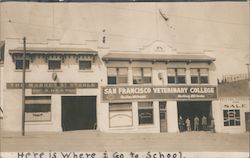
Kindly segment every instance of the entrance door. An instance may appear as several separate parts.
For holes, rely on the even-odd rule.
[[[181,115],[184,121],[184,123],[187,118],[191,119],[190,120],[191,126],[192,131],[194,128],[194,118],[197,116],[199,119],[199,124],[198,128],[199,130],[203,130],[201,124],[201,119],[204,115],[207,119],[207,125],[210,125],[211,120],[212,116],[212,110],[211,101],[179,101],[177,102],[178,114],[178,119]]]
[[[245,112],[245,121],[246,127],[246,131],[250,132],[250,112]]]
[[[63,96],[62,99],[62,125],[63,131],[80,130],[91,129],[95,129],[96,125],[96,97],[94,96]]]
[[[159,101],[159,105],[160,117],[160,132],[167,132],[167,119],[166,106],[166,102],[164,101],[160,102]]]

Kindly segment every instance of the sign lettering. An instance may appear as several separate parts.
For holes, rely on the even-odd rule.
[[[146,86],[142,87],[136,86],[126,86],[128,87],[123,86],[115,87],[108,86],[106,87],[102,87],[103,101],[121,100],[125,100],[129,99],[133,100],[140,99],[216,99],[217,97],[217,91],[216,86]]]

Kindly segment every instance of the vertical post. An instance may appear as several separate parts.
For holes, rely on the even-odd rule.
[[[23,40],[23,50],[24,48],[23,55],[23,69],[22,84],[22,136],[25,136],[25,80],[26,64],[26,37],[24,37]]]

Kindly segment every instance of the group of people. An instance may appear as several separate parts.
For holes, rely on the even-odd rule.
[[[201,119],[201,126],[200,125],[200,120],[196,115],[195,117],[193,121],[194,121],[193,124],[193,129],[194,131],[198,131],[203,130],[203,131],[212,130],[210,131],[214,132],[214,121],[212,117],[211,121],[211,125],[209,126],[208,127],[208,122],[207,117],[203,115]],[[185,130],[189,131],[193,130],[191,128],[191,122],[188,116],[185,121],[184,123],[184,119],[180,115],[178,122],[180,132],[186,131]],[[200,127],[202,128],[201,130]]]

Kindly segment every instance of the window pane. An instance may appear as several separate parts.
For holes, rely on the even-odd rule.
[[[126,77],[118,77],[118,84],[120,84],[125,83],[123,84],[128,83],[128,78]]]
[[[143,68],[143,76],[147,77],[151,77],[152,73],[152,69],[150,68]]]
[[[166,102],[165,101],[161,101],[160,103],[159,101],[159,105],[160,109],[166,109]]]
[[[31,96],[27,96],[26,98],[25,96],[25,121],[29,122],[40,121],[50,121],[51,117],[51,97],[45,96],[34,96],[36,97]]]
[[[29,113],[30,112],[50,112],[50,105],[48,104],[27,104],[29,105],[25,105],[25,112]]]
[[[199,69],[190,69],[191,76],[198,76],[199,75],[198,70]]]
[[[116,77],[110,76],[108,76],[108,84],[116,84]]]
[[[160,119],[163,120],[161,119],[165,120],[166,118],[166,113],[165,112],[161,112],[160,115]]]
[[[91,68],[91,61],[79,61],[79,69],[82,70],[90,70]]]
[[[191,79],[191,83],[195,84],[198,83],[198,76],[192,76]]]
[[[109,103],[109,109],[112,110],[132,110],[132,103]]]
[[[132,69],[133,73],[133,76],[142,76],[142,72],[141,68],[134,68]]]
[[[240,111],[239,110],[235,110],[235,117],[240,117]]]
[[[186,75],[186,70],[184,69],[177,69],[177,75]]]
[[[19,70],[23,68],[23,60],[16,60],[15,63],[16,69]],[[29,69],[29,60],[26,60],[25,63],[25,68],[28,69]]]
[[[153,102],[138,102],[138,108],[152,108],[153,106]]]
[[[186,83],[185,78],[184,76],[177,76],[176,79],[176,83],[179,84]]]
[[[208,83],[208,77],[206,76],[201,76],[200,79],[200,83]]]
[[[128,73],[128,69],[126,68],[119,68],[118,70],[118,74],[121,75],[127,75]]]
[[[168,76],[168,83],[175,83],[175,77]]]
[[[59,60],[49,60],[48,62],[49,70],[56,70],[61,69],[61,61]]]
[[[176,74],[175,73],[175,69],[167,69],[167,72],[168,76],[175,76]]]
[[[116,68],[109,68],[107,69],[108,75],[109,76],[116,76],[117,74]]]
[[[153,122],[153,109],[140,109],[138,110],[139,120],[139,124],[152,124]]]
[[[208,69],[200,69],[200,75],[203,76],[208,76]]]
[[[143,83],[151,83],[152,81],[151,82],[151,77],[143,77]]]

